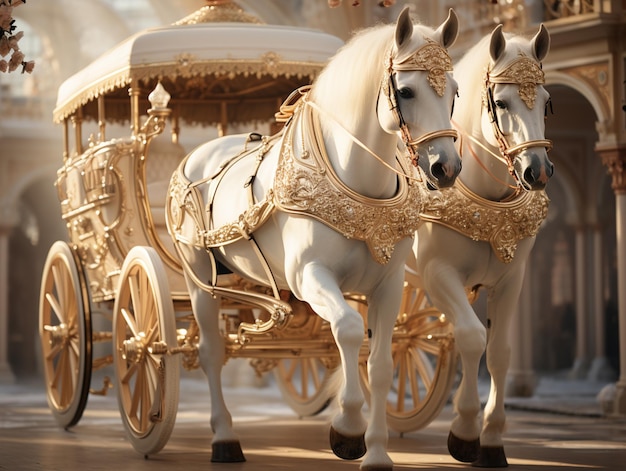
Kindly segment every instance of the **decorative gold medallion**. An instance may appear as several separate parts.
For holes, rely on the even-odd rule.
[[[439,44],[428,38],[428,42],[409,57],[398,61],[392,60],[392,68],[396,71],[428,71],[428,81],[430,85],[440,97],[444,95],[446,84],[446,72],[453,70],[452,65],[452,61],[446,49]]]
[[[488,71],[487,79],[487,83],[517,84],[519,88],[518,92],[520,97],[530,110],[534,107],[536,96],[536,89],[537,85],[545,83],[545,75],[539,63],[527,57],[521,57],[511,63],[508,67],[498,74],[492,75]]]

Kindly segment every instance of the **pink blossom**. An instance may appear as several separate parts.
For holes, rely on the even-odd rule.
[[[10,26],[10,23],[12,19],[12,7],[4,5],[0,5],[0,27],[3,29],[8,30]]]
[[[22,52],[18,50],[19,51],[14,51],[9,61],[9,72],[16,70],[19,65],[23,62],[25,56]]]
[[[3,57],[7,55],[10,51],[11,49],[9,45],[9,41],[7,37],[3,35],[1,36],[0,37],[0,56]]]
[[[35,66],[35,62],[33,61],[27,61],[29,62],[24,62],[22,63],[23,67],[22,72],[23,74],[25,72],[31,74]]]
[[[9,47],[15,51],[19,50],[18,41],[22,38],[24,34],[22,30],[16,34],[12,36],[10,36],[8,40],[9,42]]]

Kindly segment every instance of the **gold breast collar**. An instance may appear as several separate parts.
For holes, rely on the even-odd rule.
[[[489,242],[497,257],[504,263],[510,263],[514,258],[519,241],[536,235],[547,214],[550,199],[544,191],[524,192],[514,199],[502,202],[494,202],[478,196],[457,179],[453,187],[429,193],[422,216],[422,220],[440,224],[474,240]]]
[[[402,157],[398,158],[398,162],[407,178],[398,177],[398,190],[392,198],[377,199],[364,196],[347,187],[334,172],[325,149],[319,120],[313,107],[303,104],[294,117],[305,129],[303,134],[309,137],[300,156],[296,156],[294,149],[294,123],[287,129],[283,143],[274,188],[274,203],[278,209],[290,213],[305,214],[318,220],[348,238],[366,242],[372,256],[379,264],[386,264],[392,256],[394,247],[402,238],[414,236],[419,224],[425,189],[417,183],[419,179],[415,169],[408,161],[403,166]]]

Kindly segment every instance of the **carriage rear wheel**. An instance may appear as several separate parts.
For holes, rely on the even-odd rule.
[[[286,403],[302,418],[319,414],[329,405],[336,392],[331,384],[335,368],[326,364],[321,358],[297,358],[292,358],[279,360],[274,372],[278,386]]]
[[[39,330],[48,404],[56,421],[61,427],[66,428],[76,424],[82,416],[87,402],[91,377],[92,346],[90,306],[83,268],[75,251],[65,242],[57,241],[50,248],[44,266],[41,285],[39,311]]]
[[[431,306],[423,290],[412,283],[408,277],[403,294],[403,305],[397,320],[392,343],[393,367],[393,383],[387,401],[387,421],[390,428],[400,433],[418,430],[428,425],[436,418],[448,401],[457,373],[457,360],[452,331],[452,325],[441,312]],[[360,369],[362,383],[369,401],[369,385],[367,369],[367,362],[362,362]]]
[[[122,266],[113,316],[114,365],[119,407],[127,436],[136,450],[145,455],[157,453],[165,446],[173,429],[177,413],[179,390],[180,360],[177,355],[166,355],[167,348],[177,345],[175,315],[166,274],[161,260],[153,248],[136,246],[129,252]]]

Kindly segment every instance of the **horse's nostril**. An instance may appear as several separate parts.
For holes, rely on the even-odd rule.
[[[547,167],[546,173],[549,178],[553,176],[554,172],[554,165],[551,163],[549,163]]]
[[[523,176],[525,181],[530,185],[532,185],[535,181],[534,172],[533,174],[532,168],[528,168],[524,171],[524,175]]]
[[[446,175],[445,169],[443,164],[439,163],[436,163],[431,166],[431,171],[432,175],[435,179],[439,180],[443,179]]]

